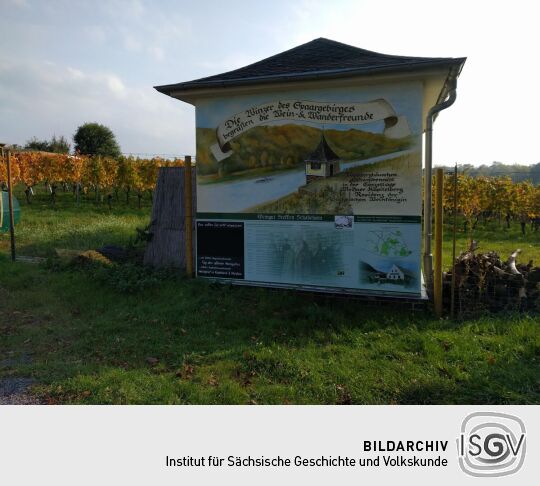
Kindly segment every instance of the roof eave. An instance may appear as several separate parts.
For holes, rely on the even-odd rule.
[[[221,81],[189,82],[166,85],[155,86],[154,89],[169,96],[175,97],[181,94],[185,94],[202,89],[213,89],[236,87],[250,85],[272,84],[283,82],[297,82],[324,79],[328,79],[385,73],[393,73],[419,71],[435,68],[442,68],[447,67],[457,71],[458,75],[462,68],[466,58],[456,58],[454,59],[444,59],[440,61],[435,61],[415,63],[399,66],[394,65],[390,66],[382,66],[369,68],[353,69],[319,72],[298,73],[293,75],[280,75],[251,78],[243,78]]]

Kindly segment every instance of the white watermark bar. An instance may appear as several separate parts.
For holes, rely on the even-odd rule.
[[[540,415],[538,406],[260,406],[113,407],[93,406],[78,407],[0,406],[1,437],[0,446],[2,484],[82,485],[111,484],[147,485],[212,484],[250,485],[301,484],[380,484],[451,485],[485,481],[485,477],[496,477],[499,484],[534,484],[540,472]]]

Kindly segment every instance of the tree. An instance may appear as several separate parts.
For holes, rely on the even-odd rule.
[[[63,135],[57,138],[54,134],[50,141],[44,140],[40,140],[35,137],[33,137],[25,143],[25,149],[65,154],[69,153],[70,149],[70,145]]]
[[[32,137],[31,139],[27,141],[24,147],[26,149],[34,150],[39,151],[49,151],[49,142],[46,140],[40,140],[35,137]]]
[[[64,154],[68,154],[70,150],[71,146],[63,135],[58,138],[54,135],[53,136],[49,143],[49,151],[51,152]]]
[[[120,148],[112,131],[106,126],[96,123],[85,123],[78,128],[73,138],[75,145],[75,151],[81,154],[90,155],[98,155],[114,157],[119,157],[121,154]]]

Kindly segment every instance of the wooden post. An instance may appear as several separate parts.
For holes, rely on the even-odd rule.
[[[453,210],[453,226],[452,249],[452,269],[451,292],[451,318],[453,319],[455,316],[455,297],[456,275],[455,276],[456,268],[456,244],[457,222],[457,184],[458,180],[457,175],[457,162],[454,169],[454,173]]]
[[[185,231],[185,241],[186,249],[185,247],[186,263],[186,274],[189,278],[193,278],[193,219],[192,214],[193,210],[192,203],[192,171],[191,156],[185,156],[184,183]]]
[[[436,168],[435,203],[435,231],[434,266],[433,284],[434,292],[434,303],[435,313],[438,318],[442,317],[442,248],[443,226],[443,186],[444,174],[442,168]]]
[[[15,244],[14,221],[13,197],[13,193],[11,173],[11,162],[10,151],[11,150],[7,149],[7,178],[8,192],[9,214],[10,234],[11,254],[12,260],[15,261],[16,257]]]

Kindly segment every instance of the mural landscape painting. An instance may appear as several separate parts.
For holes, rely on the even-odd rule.
[[[359,214],[361,205],[364,212],[369,212],[377,209],[379,200],[378,191],[374,191],[364,196],[362,201],[355,201],[347,189],[350,185],[350,180],[370,178],[379,173],[399,170],[404,182],[396,189],[395,204],[398,205],[402,202],[400,198],[407,188],[403,186],[416,177],[421,163],[419,152],[410,152],[403,155],[391,156],[380,161],[354,166],[347,168],[347,164],[343,164],[345,169],[334,177],[325,178],[300,186],[297,191],[281,198],[246,209],[247,212],[338,214]]]
[[[248,177],[280,170],[303,169],[304,161],[317,145],[323,132],[323,127],[317,127],[290,123],[292,124],[262,126],[254,127],[230,143],[234,154],[220,163],[211,154],[210,147],[216,140],[216,129],[197,127],[197,161],[200,183],[228,181],[240,177]],[[344,130],[328,129],[324,130],[325,137],[343,160],[367,159],[374,156],[397,152],[410,148],[413,143],[413,138],[392,139],[381,134],[351,128]]]

